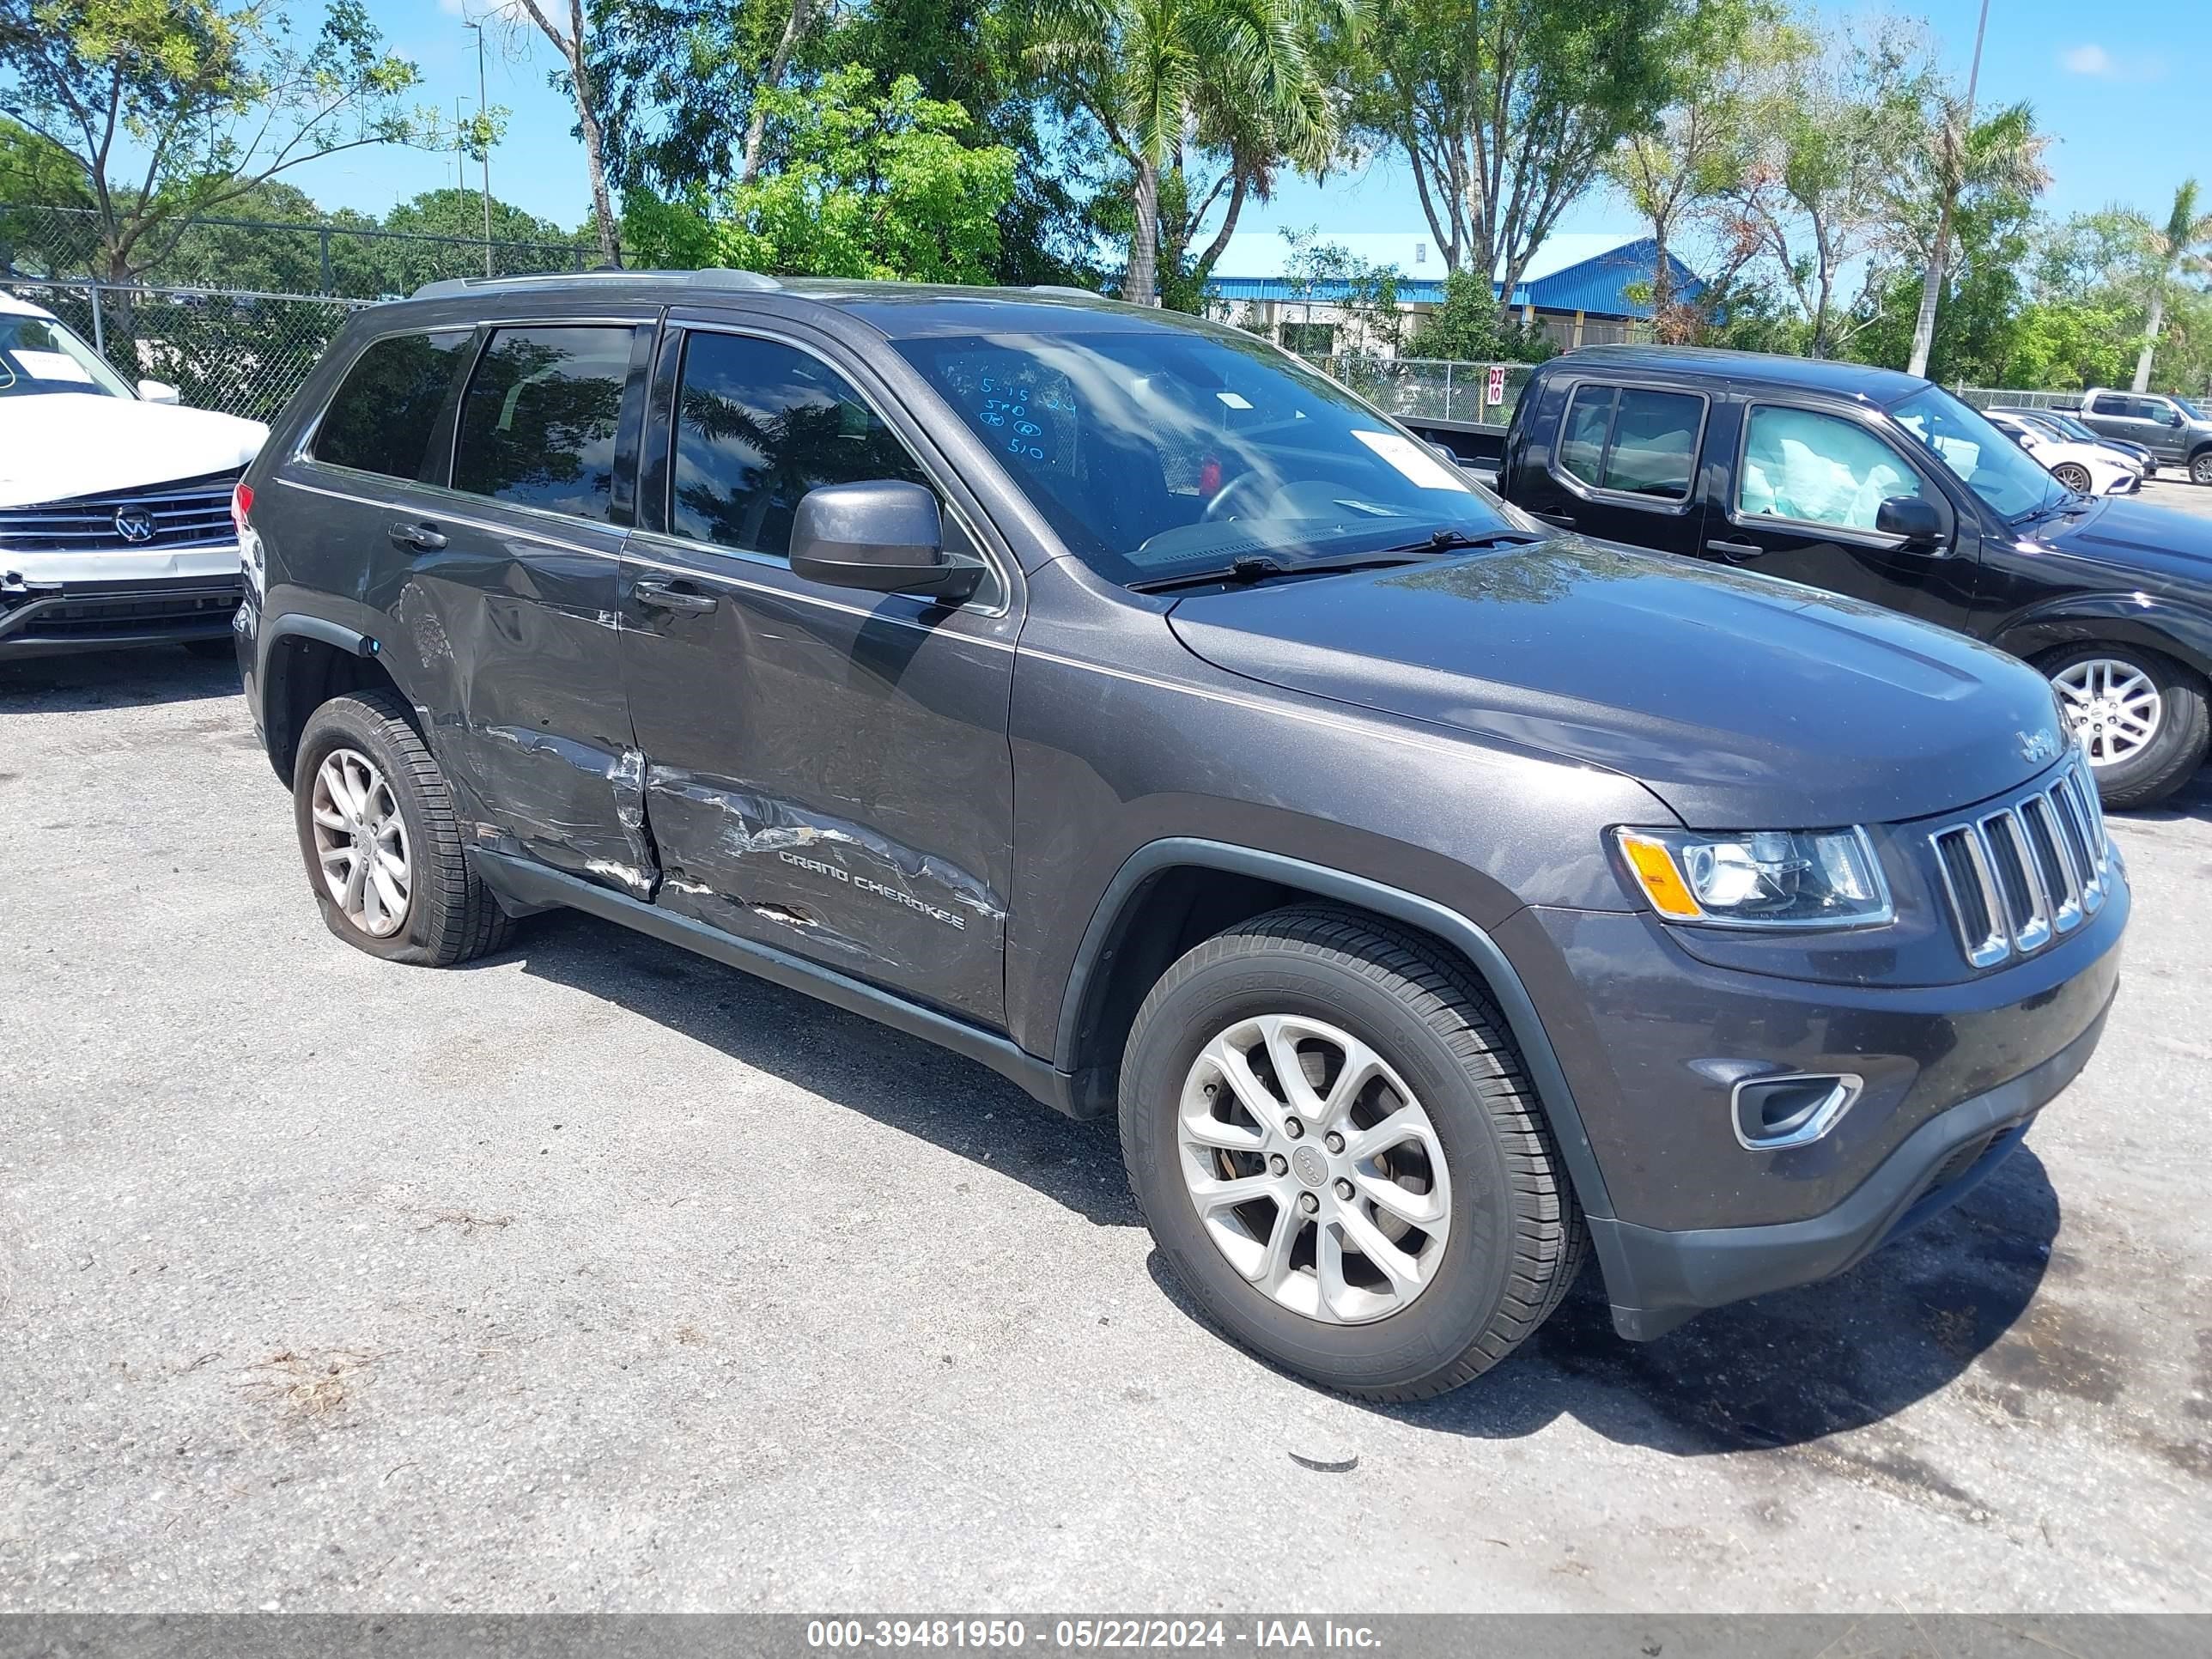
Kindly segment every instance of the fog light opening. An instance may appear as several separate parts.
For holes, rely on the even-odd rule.
[[[1747,1150],[1766,1152],[1805,1146],[1820,1139],[1833,1128],[1863,1091],[1863,1079],[1856,1074],[1801,1073],[1748,1079],[1735,1085],[1732,1095],[1732,1121],[1737,1140]]]

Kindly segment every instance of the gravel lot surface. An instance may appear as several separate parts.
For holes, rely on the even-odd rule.
[[[2138,895],[2125,983],[2100,1054],[2018,1158],[1959,1209],[1831,1285],[1708,1315],[1654,1346],[1616,1341],[1591,1280],[1521,1357],[1458,1395],[1415,1408],[1363,1409],[1278,1377],[1196,1325],[1138,1226],[1109,1128],[1059,1121],[975,1066],[662,945],[580,917],[544,917],[489,963],[449,974],[386,967],[331,939],[308,899],[284,796],[255,744],[230,670],[166,651],[0,669],[0,1003],[9,1012],[0,1127],[0,1609],[2204,1609],[2212,1607],[2212,773],[2167,808],[2117,823]]]

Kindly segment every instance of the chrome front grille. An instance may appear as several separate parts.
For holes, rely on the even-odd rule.
[[[130,549],[149,550],[228,542],[236,536],[230,514],[231,495],[241,470],[233,470],[216,474],[26,507],[0,508],[0,554],[30,552],[84,552]],[[126,536],[122,521],[127,515],[145,534]]]
[[[2077,754],[2046,784],[2006,804],[1937,830],[1930,837],[1956,934],[1971,964],[1987,969],[2041,950],[2095,914],[2105,902],[2111,873],[2109,846],[2094,781]]]

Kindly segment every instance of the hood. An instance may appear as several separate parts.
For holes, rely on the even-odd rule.
[[[215,412],[118,398],[69,392],[0,398],[0,507],[30,505],[114,491],[235,469],[251,461],[269,434],[263,423]]]
[[[2055,759],[2061,739],[2053,693],[2041,677],[2013,658],[1963,636],[1790,583],[1568,537],[1495,553],[1193,597],[1176,605],[1170,623],[1190,651],[1218,666],[1259,681],[1449,726],[1611,769],[1646,784],[1694,828],[1808,828],[1899,821],[1951,810],[2021,783]]]
[[[2031,544],[2083,562],[2104,566],[2128,584],[2151,587],[2161,596],[2200,604],[2212,603],[2212,520],[2125,498],[2101,499],[2086,512],[2055,517],[2035,526]]]

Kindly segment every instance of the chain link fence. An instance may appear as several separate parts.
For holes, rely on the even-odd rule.
[[[1968,386],[1961,385],[1951,388],[1954,395],[1977,409],[2005,408],[2056,410],[2070,413],[2080,410],[2085,393],[2081,391],[2037,391]]]
[[[1490,363],[1347,354],[1314,360],[1321,369],[1389,414],[1402,417],[1506,425],[1534,366],[1522,362]]]
[[[586,269],[597,252],[580,243],[525,242],[385,229],[342,220],[298,223],[209,217],[159,229],[119,258],[110,248],[101,216],[91,210],[0,205],[0,289],[53,313],[129,380],[151,379],[175,385],[184,404],[264,420],[272,418],[303,382],[347,318],[365,305],[410,293],[429,282],[486,275],[513,276]]]
[[[596,249],[580,241],[533,242],[386,228],[350,221],[276,222],[211,217],[155,227],[126,250],[111,246],[111,229],[95,210],[0,205],[0,280],[66,277],[160,289],[216,289],[362,300],[400,297],[430,282],[471,276],[526,275],[582,270],[596,260]]]
[[[25,282],[0,276],[0,288],[54,314],[129,380],[152,380],[175,386],[182,404],[264,421],[271,420],[307,378],[348,317],[373,301],[240,291],[192,290],[79,282]]]

